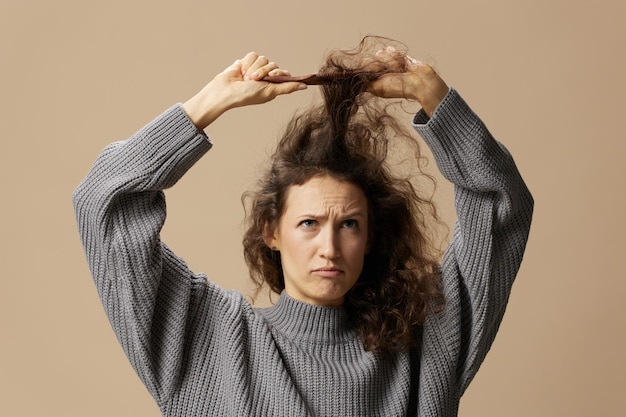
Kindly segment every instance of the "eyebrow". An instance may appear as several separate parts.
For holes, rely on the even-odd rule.
[[[354,212],[349,212],[342,216],[341,217],[341,218],[346,219],[357,217],[366,217],[366,215],[361,211],[352,211]],[[303,218],[320,219],[324,219],[328,217],[328,216],[324,214],[323,215],[319,215],[308,213],[310,214],[302,214],[295,217],[299,219]]]

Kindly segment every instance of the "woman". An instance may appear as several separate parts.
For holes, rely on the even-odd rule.
[[[293,120],[272,159],[272,165],[252,200],[249,228],[244,238],[245,255],[254,280],[282,294],[273,308],[255,309],[238,293],[225,291],[193,272],[158,239],[165,217],[164,189],[171,186],[212,146],[202,130],[231,108],[262,103],[307,87],[299,82],[268,83],[264,77],[289,74],[264,57],[251,53],[229,66],[186,103],[172,107],[125,142],[109,144],[75,192],[74,199],[79,228],[94,279],[113,328],[138,374],[166,416],[456,416],[460,397],[475,374],[495,337],[527,240],[533,201],[507,151],[495,140],[454,89],[450,89],[430,67],[389,46],[372,53],[367,40],[355,51],[331,54],[322,73],[355,73],[346,79],[324,86],[324,105]],[[455,184],[455,202],[458,215],[453,238],[439,268],[428,250],[426,223],[431,205],[408,182],[392,174],[385,160],[389,134],[404,137],[400,127],[374,97],[416,99],[422,107],[412,124],[431,148],[442,174]]]

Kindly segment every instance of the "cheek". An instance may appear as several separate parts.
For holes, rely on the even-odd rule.
[[[362,267],[363,265],[365,256],[367,252],[367,242],[360,241],[351,245],[347,248],[347,252],[345,254],[346,257],[354,267]]]
[[[296,233],[289,234],[283,235],[282,243],[282,256],[285,256],[292,260],[302,263],[309,257],[311,256],[309,252],[311,251],[310,244]]]

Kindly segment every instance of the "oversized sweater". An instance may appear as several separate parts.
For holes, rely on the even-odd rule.
[[[441,265],[441,283],[447,303],[443,311],[430,314],[424,325],[419,361],[419,384],[411,386],[410,355],[403,352],[387,356],[365,351],[343,308],[315,306],[293,299],[284,292],[272,308],[253,308],[240,293],[223,290],[191,269],[160,240],[159,234],[166,217],[164,189],[172,186],[212,145],[203,132],[197,130],[180,105],[173,106],[126,141],[113,143],[104,149],[87,176],[73,193],[79,231],[96,287],[111,324],[129,360],[165,416],[406,416],[411,388],[418,399],[418,416],[456,416],[461,396],[476,373],[496,335],[526,245],[534,202],[508,152],[489,132],[456,91],[452,88],[430,119],[420,110],[412,123],[431,149],[442,174],[455,185],[455,203],[458,219]]]

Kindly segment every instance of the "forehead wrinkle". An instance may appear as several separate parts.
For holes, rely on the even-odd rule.
[[[301,185],[294,185],[289,188],[286,197],[285,211],[291,211],[294,216],[301,217],[327,218],[332,217],[367,216],[367,202],[362,190],[353,184],[328,178],[314,178]]]
[[[306,198],[298,198],[295,202],[297,206],[303,206],[308,203],[314,203],[309,205],[313,208],[308,210],[312,214],[327,214],[331,213],[338,214],[343,214],[347,213],[360,212],[362,202],[360,197],[344,195],[333,192],[327,192],[318,189],[304,192],[310,196],[310,201]],[[304,195],[300,197],[305,197]]]
[[[327,213],[331,216],[339,217],[349,215],[355,215],[356,213],[360,213],[360,205],[358,199],[354,199],[338,198],[336,201],[331,198],[323,200],[320,203],[326,213]]]

